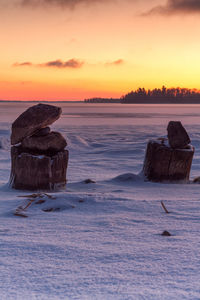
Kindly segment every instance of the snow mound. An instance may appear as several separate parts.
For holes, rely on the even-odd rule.
[[[131,173],[124,173],[126,174],[122,174],[112,179],[112,181],[119,183],[120,182],[124,183],[125,182],[129,183],[130,182],[136,182],[141,181],[144,179],[139,175]]]
[[[82,137],[78,135],[68,135],[67,138],[68,146],[69,148],[75,150],[73,151],[78,151],[78,152],[84,149],[88,149],[89,148],[89,144],[87,140]]]
[[[10,148],[10,140],[6,137],[2,136],[4,137],[0,137],[0,149],[7,150],[11,149]]]

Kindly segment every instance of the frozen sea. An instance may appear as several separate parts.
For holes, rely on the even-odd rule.
[[[191,180],[200,174],[200,106],[196,105],[141,105],[66,103],[57,103],[63,110],[62,117],[50,127],[61,132],[67,140],[70,156],[67,177],[68,181],[66,191],[50,194],[52,198],[44,195],[36,199],[26,210],[27,219],[13,214],[18,206],[26,206],[29,202],[28,197],[21,198],[31,192],[11,190],[8,185],[10,170],[10,130],[12,122],[27,108],[34,103],[0,103],[0,299],[4,300],[39,299],[122,300],[150,299],[154,300],[177,299],[200,299],[200,184],[163,184],[146,182],[138,175],[142,168],[147,141],[152,138],[165,137],[167,124],[171,120],[180,120],[187,130],[196,149],[191,170]],[[162,208],[160,201],[164,202],[171,214],[166,214]],[[173,236],[165,237],[160,234],[165,230],[169,231]],[[85,184],[84,179],[93,179],[97,183]],[[43,203],[35,205],[41,199]]]

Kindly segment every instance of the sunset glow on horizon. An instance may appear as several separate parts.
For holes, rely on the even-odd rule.
[[[200,74],[200,63],[199,59],[200,47],[199,37],[200,33],[200,1],[180,0],[112,0],[108,1],[98,0],[93,1],[89,0],[0,0],[0,16],[2,25],[0,29],[1,44],[0,71],[0,99],[5,100],[81,100],[92,97],[110,97],[117,98],[139,87],[152,88],[165,86],[170,87],[200,88],[199,78]]]

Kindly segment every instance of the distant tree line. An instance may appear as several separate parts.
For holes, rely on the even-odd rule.
[[[120,99],[116,98],[96,98],[98,97],[95,98],[85,99],[84,102],[89,103],[120,103],[121,101]]]
[[[174,104],[183,103],[181,104],[187,103],[191,103],[195,104],[196,103],[200,104],[200,91],[196,90],[197,89],[177,88],[167,88],[164,86],[160,89],[156,88],[152,90],[147,90],[143,88],[139,88],[135,91],[132,91],[124,96],[121,97],[121,103],[176,103]]]

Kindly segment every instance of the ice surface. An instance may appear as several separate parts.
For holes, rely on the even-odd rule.
[[[118,105],[60,104],[63,108],[63,116],[51,127],[61,132],[67,138],[70,155],[67,187],[65,192],[51,194],[53,198],[43,195],[36,198],[18,196],[30,195],[30,192],[11,190],[7,183],[9,178],[10,170],[9,136],[11,122],[31,104],[0,104],[0,254],[0,299],[106,299],[154,299],[200,299],[200,254],[199,250],[200,240],[200,184],[159,184],[147,182],[139,175],[142,167],[147,140],[166,135],[166,127],[169,120],[180,120],[187,130],[196,149],[192,166],[191,179],[200,175],[200,106],[161,106]],[[19,206],[26,207],[32,198],[33,202],[26,210],[27,219],[13,214]],[[163,201],[170,213],[166,215],[159,201]],[[173,235],[169,238],[160,235],[165,229]],[[84,184],[84,180],[90,178],[97,183]]]

